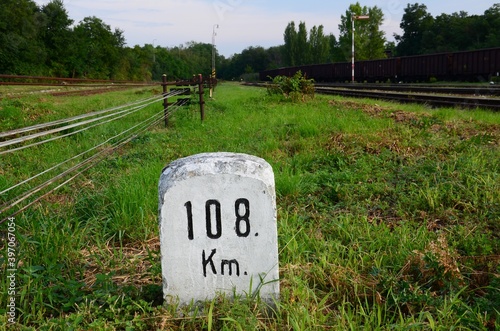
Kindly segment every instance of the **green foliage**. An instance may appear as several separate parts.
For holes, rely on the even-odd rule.
[[[385,42],[386,44],[385,32],[381,30],[384,18],[382,10],[378,6],[371,7],[361,6],[358,1],[356,4],[351,4],[345,15],[341,15],[341,22],[339,28],[340,33],[338,47],[344,55],[336,60],[345,61],[351,59],[352,51],[352,15],[365,15],[369,16],[369,20],[355,20],[355,31],[354,39],[356,56],[356,60],[365,60],[385,58]]]
[[[111,31],[111,27],[95,16],[84,18],[74,29],[74,37],[76,41],[74,59],[77,60],[71,69],[77,76],[91,78],[110,78],[115,77],[121,51],[124,45],[123,32],[119,30]]]
[[[313,27],[308,34],[305,22],[299,22],[298,32],[295,26],[295,22],[291,21],[287,26],[284,33],[283,59],[285,65],[292,66],[316,63],[324,63],[332,60],[332,52],[334,51],[335,41],[332,44],[331,40],[336,38],[332,35],[326,36],[324,33],[324,29],[323,25]]]
[[[190,78],[194,74],[211,75],[212,45],[193,41],[171,48],[148,44],[125,47],[125,32],[118,29],[113,29],[100,18],[89,16],[78,22],[72,22],[62,0],[52,0],[40,6],[32,0],[3,0],[0,18],[0,74],[36,75],[81,78],[94,78],[142,81],[160,81],[163,73],[173,80]],[[500,4],[495,4],[482,15],[469,16],[464,12],[440,15],[435,18],[428,14],[425,5],[414,4],[407,7],[401,24],[404,34],[395,38],[398,43],[387,43],[382,27],[384,16],[380,8],[361,6],[359,2],[350,5],[345,15],[340,16],[339,37],[324,31],[323,25],[314,26],[308,31],[303,20],[297,25],[292,21],[285,28],[283,45],[267,48],[251,46],[226,59],[215,51],[217,77],[227,80],[238,80],[249,77],[243,75],[280,67],[351,60],[351,15],[370,15],[369,21],[356,21],[355,42],[357,60],[384,58],[386,49],[394,50],[393,55],[404,55],[495,47],[500,44]]]
[[[314,26],[310,31],[309,38],[309,42],[311,54],[310,59],[311,57],[311,63],[315,64],[328,62],[332,60],[330,56],[331,51],[330,47],[330,42],[329,38],[334,35],[326,36],[325,37],[323,24],[318,27]]]
[[[295,22],[293,21],[286,26],[284,34],[284,40],[285,44],[283,49],[284,53],[285,64],[289,66],[294,66],[299,64],[296,61],[296,53],[298,52],[297,37],[297,32],[295,26]]]
[[[54,0],[42,7],[41,11],[45,21],[44,25],[40,32],[40,37],[46,49],[47,53],[46,65],[49,69],[50,76],[65,77],[70,77],[72,52],[73,48],[71,46],[74,42],[72,39],[72,31],[70,27],[73,23],[64,7],[63,0]]]
[[[29,0],[15,1],[17,0],[6,0],[2,2],[0,13],[0,45],[0,73],[7,73],[32,74],[41,73],[45,68],[46,49],[38,37],[39,32],[43,25],[44,20],[37,6],[33,1]]]
[[[206,120],[201,124],[195,108],[174,113],[166,130],[161,124],[133,140],[129,145],[73,182],[16,217],[18,246],[17,323],[13,329],[44,330],[373,330],[499,330],[500,278],[500,223],[500,195],[499,114],[479,110],[431,109],[425,107],[318,95],[307,103],[281,102],[263,90],[227,83],[219,85],[216,98],[206,104]],[[196,153],[219,151],[238,152],[261,156],[272,165],[276,181],[281,298],[272,314],[267,314],[260,299],[244,296],[215,298],[192,311],[175,306],[163,307],[157,215],[157,182],[162,169],[173,160]],[[136,100],[138,94],[132,91],[98,96],[54,98],[44,96],[44,104],[37,102],[40,97],[10,101],[4,99],[0,105],[9,111],[0,124],[2,131],[12,123],[28,125],[80,114],[90,109],[103,109]],[[93,142],[101,141],[108,130],[122,130],[131,124],[125,121],[100,131],[84,133],[77,141],[59,142],[43,150],[2,156],[1,189],[60,160]],[[7,278],[0,279],[0,325],[8,325],[5,312]],[[151,105],[140,116],[148,117],[161,110],[161,105]],[[0,241],[0,267],[5,271],[5,241]]]
[[[395,37],[398,42],[396,48],[398,55],[404,56],[409,55],[424,54],[423,36],[426,31],[431,31],[431,27],[434,22],[434,18],[427,11],[426,5],[416,3],[412,5],[408,4],[405,10],[400,26],[404,33],[402,36],[396,35]]]
[[[149,81],[153,79],[160,80],[163,74],[167,73],[171,79],[186,79],[197,73],[209,75],[212,45],[192,42],[170,49],[159,47],[154,48],[150,45],[126,47],[124,32],[119,29],[113,29],[100,18],[94,17],[86,17],[75,25],[69,17],[62,0],[53,0],[44,5],[39,6],[31,0],[23,0],[17,1],[7,0],[2,3],[0,14],[0,73],[5,74],[44,75],[50,76]]]
[[[229,60],[222,61],[222,62],[218,70],[218,75],[229,80],[238,80],[241,78],[248,81],[243,75],[254,73],[257,73],[266,69],[270,66],[272,66],[272,60],[270,54],[273,52],[278,54],[280,53],[279,49],[271,50],[266,50],[262,47],[248,47],[241,52],[241,54],[236,54]]]
[[[308,79],[302,75],[302,71],[297,71],[292,77],[284,76],[278,76],[274,77],[272,83],[268,86],[267,90],[270,95],[281,95],[285,97],[290,99],[295,102],[299,101],[303,101],[314,98],[315,89],[314,88],[314,79]]]
[[[469,15],[463,11],[450,14],[444,14],[434,17],[428,12],[426,5],[415,3],[417,4],[408,4],[400,24],[403,34],[395,36],[397,42],[396,51],[399,56],[413,55],[454,51],[471,50],[485,48],[498,47],[499,43],[500,19],[500,4],[495,4],[485,11],[484,15]]]

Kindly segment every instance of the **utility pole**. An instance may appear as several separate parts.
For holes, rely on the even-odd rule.
[[[156,39],[153,39],[153,66],[156,61],[155,60],[155,43]]]
[[[218,30],[219,26],[218,24],[215,24],[213,27],[212,42],[212,70],[210,78],[210,98],[214,97],[213,96],[214,86],[213,87],[216,76],[215,59],[215,41],[216,33],[215,29],[217,28]]]

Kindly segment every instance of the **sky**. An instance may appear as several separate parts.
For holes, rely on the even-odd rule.
[[[128,46],[151,44],[155,46],[174,47],[192,41],[211,44],[214,38],[218,53],[227,58],[251,46],[260,46],[267,48],[283,44],[283,33],[289,22],[305,22],[308,30],[315,26],[323,25],[325,34],[333,33],[338,39],[340,18],[354,1],[282,0],[143,0],[64,0],[64,4],[69,16],[76,24],[88,16],[97,16],[113,29],[117,28],[123,31]],[[393,34],[403,34],[399,26],[405,9],[409,3],[425,4],[429,13],[435,17],[443,13],[448,14],[464,11],[471,15],[481,15],[495,3],[495,1],[475,0],[438,1],[434,0],[360,0],[359,3],[363,6],[380,8],[384,14],[384,22],[381,28],[385,33],[387,40],[394,41]],[[34,0],[39,5],[44,5],[51,0]]]

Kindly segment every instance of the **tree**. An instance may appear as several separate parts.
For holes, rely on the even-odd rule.
[[[246,73],[255,73],[264,70],[268,66],[269,60],[268,55],[263,47],[258,46],[256,47],[250,47],[244,50],[241,54],[241,60],[246,69]],[[251,69],[249,72],[247,69]]]
[[[466,12],[462,11],[451,14],[442,14],[434,18],[428,14],[424,5],[415,4],[407,6],[401,25],[404,32],[402,36],[395,36],[399,42],[396,49],[398,55],[409,55],[470,50],[492,47],[498,47],[500,43],[500,4],[495,4],[482,15],[475,15],[471,16]]]
[[[69,73],[68,58],[70,57],[71,51],[72,35],[72,31],[70,27],[73,22],[69,17],[62,0],[53,0],[41,8],[44,20],[44,22],[40,32],[41,38],[47,51],[46,65],[49,67],[51,72],[60,77],[66,77]]]
[[[350,61],[352,54],[352,16],[365,15],[371,17],[367,20],[355,20],[355,34],[354,38],[356,55],[356,60],[363,60],[381,58],[385,58],[385,50],[384,46],[386,41],[385,34],[380,28],[383,22],[383,12],[377,6],[370,8],[363,6],[362,8],[358,1],[356,4],[351,4],[345,15],[341,15],[341,23],[339,26],[340,33],[339,40],[339,49],[343,55],[343,61]]]
[[[39,37],[40,26],[43,22],[39,8],[32,0],[2,0],[0,15],[0,73],[23,74],[31,74],[42,73],[46,70],[44,64],[46,56],[45,48]]]
[[[267,67],[264,69],[268,69],[282,67],[284,62],[283,57],[284,49],[284,45],[280,45],[282,46],[277,46],[271,47],[265,51],[267,52],[268,58],[269,61]]]
[[[296,64],[299,65],[310,64],[311,62],[310,58],[311,52],[310,46],[308,42],[308,34],[305,22],[299,22],[299,28],[297,34],[297,43]]]
[[[285,65],[292,66],[326,62],[330,60],[331,38],[334,35],[326,36],[324,34],[324,28],[321,24],[319,27],[314,26],[308,34],[305,22],[300,22],[298,31],[296,31],[294,22],[292,20],[285,29],[284,38],[285,44],[282,49],[284,50],[283,56]]]
[[[475,18],[462,11],[461,13],[445,14],[440,15],[435,18],[432,26],[428,31],[424,32],[422,39],[422,48],[425,53],[447,52],[454,51],[472,49],[476,43],[483,43],[479,40],[485,39],[476,33],[482,29],[477,30],[475,26]],[[484,35],[484,32],[479,33]]]
[[[75,45],[74,50],[75,52],[72,58],[72,62],[73,70],[81,76],[92,78],[113,78],[121,55],[121,51],[125,43],[122,30],[116,29],[112,32],[110,26],[106,24],[99,18],[94,16],[84,18],[74,29]]]
[[[345,56],[335,35],[331,34],[326,38],[328,39],[329,47],[329,59],[328,61],[336,62],[340,62],[345,61]]]
[[[484,20],[487,24],[485,40],[484,47],[498,47],[500,44],[500,3],[497,3],[484,12],[484,16],[485,20]]]
[[[125,48],[121,54],[118,67],[114,74],[114,79],[121,80],[146,81],[145,82],[151,81],[152,77],[153,59],[151,50],[153,45],[146,45],[142,47],[137,45],[132,48]]]
[[[185,78],[191,77],[193,75],[202,74],[208,77],[211,72],[212,45],[207,43],[200,43],[192,41],[185,44],[187,46],[184,50],[184,58],[187,63],[188,70],[184,72]]]
[[[368,14],[370,18],[365,25],[360,26],[362,27],[366,27],[366,31],[362,31],[360,34],[360,38],[367,41],[364,48],[361,50],[366,53],[361,53],[361,59],[370,59],[368,60],[386,58],[385,45],[387,41],[385,37],[385,33],[380,28],[383,23],[384,17],[382,10],[376,6],[368,9]]]
[[[254,73],[264,70],[268,68],[270,64],[270,57],[268,53],[264,48],[259,46],[255,47],[251,46],[243,50],[241,54],[235,54],[225,66],[220,75],[226,79],[239,79],[243,74],[247,74]]]
[[[287,26],[284,33],[284,40],[285,44],[283,49],[284,51],[283,57],[284,59],[285,65],[290,66],[294,66],[298,64],[296,62],[298,50],[297,32],[295,26],[295,24],[292,20]]]
[[[318,27],[314,26],[310,31],[309,38],[310,49],[311,55],[311,62],[316,64],[328,62],[330,57],[330,41],[328,37],[324,35],[324,28],[322,24]]]
[[[425,45],[423,41],[424,36],[427,31],[432,31],[432,27],[434,23],[434,19],[427,11],[427,6],[416,3],[412,5],[408,4],[405,10],[400,26],[403,31],[403,35],[399,35],[395,34],[395,38],[398,43],[396,49],[398,55],[403,56],[423,54],[425,49]]]

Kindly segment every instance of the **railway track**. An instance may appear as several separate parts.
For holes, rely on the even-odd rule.
[[[19,98],[25,96],[29,94],[35,94],[57,96],[82,96],[98,94],[106,93],[110,92],[139,87],[139,85],[136,86],[132,85],[114,85],[116,86],[108,85],[84,86],[70,86],[66,87],[56,88],[50,86],[44,85],[48,88],[41,90],[36,90],[20,92],[0,93],[0,100],[5,98],[12,99]],[[144,87],[148,87],[145,84]]]
[[[466,89],[466,93],[464,93],[465,88],[455,88],[449,87],[444,90],[440,90],[436,88],[431,89],[427,88],[415,89],[415,87],[388,88],[382,89],[378,87],[371,87],[371,89],[361,89],[358,87],[336,87],[316,86],[316,92],[323,94],[339,95],[351,97],[358,97],[380,99],[425,104],[438,107],[480,108],[485,108],[500,111],[500,98],[484,94],[479,95],[471,89]]]
[[[406,103],[416,103],[425,104],[437,107],[454,107],[471,109],[474,108],[482,108],[500,111],[500,88],[493,86],[487,88],[474,86],[468,87],[459,87],[449,86],[445,87],[429,86],[395,85],[351,84],[315,84],[315,92],[321,94],[340,95],[349,97],[370,98],[396,101]],[[270,83],[247,83],[247,85],[264,87],[269,86]]]
[[[436,94],[467,95],[484,96],[490,97],[500,96],[500,86],[488,84],[460,86],[430,85],[392,84],[339,84],[317,83],[316,82],[315,87],[320,88],[325,87],[330,88],[345,88],[359,90],[378,90],[382,91],[405,92],[425,93]]]
[[[0,74],[0,100],[4,98],[18,98],[30,94],[43,94],[55,96],[62,96],[73,95],[80,96],[105,93],[124,89],[153,86],[157,86],[158,83],[148,82],[109,80],[88,79],[33,76],[6,75]]]

